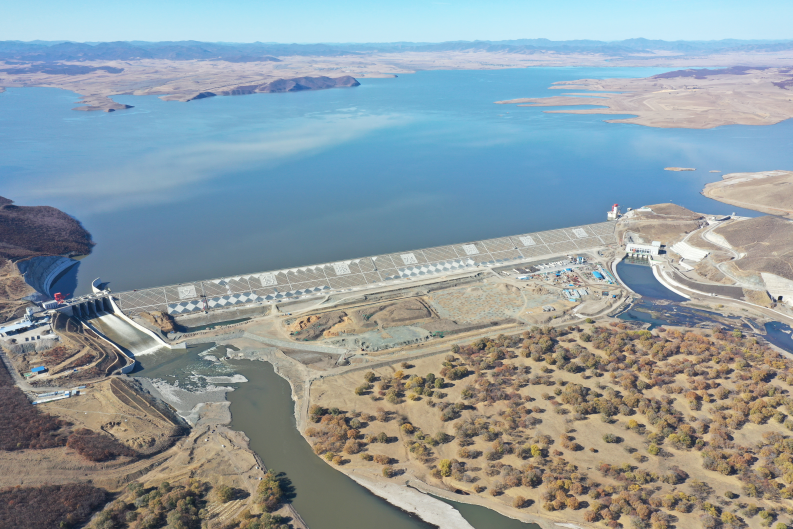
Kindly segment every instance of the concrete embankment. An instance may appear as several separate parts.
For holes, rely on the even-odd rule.
[[[19,262],[17,266],[20,272],[23,275],[25,282],[41,294],[49,298],[53,297],[52,287],[62,275],[68,272],[72,267],[77,266],[79,262],[71,258],[59,256],[38,256]]]

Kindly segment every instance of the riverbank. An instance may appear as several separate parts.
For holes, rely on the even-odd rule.
[[[573,510],[546,513],[541,502],[533,497],[528,507],[511,507],[512,496],[499,495],[495,501],[474,492],[456,493],[429,484],[423,468],[406,465],[412,457],[400,451],[400,443],[370,444],[370,451],[388,455],[402,472],[391,478],[380,476],[380,465],[367,467],[355,455],[342,464],[326,462],[312,451],[307,427],[314,426],[309,420],[309,405],[320,399],[328,410],[335,401],[343,413],[374,414],[370,398],[353,396],[352,389],[366,370],[389,374],[402,362],[410,364],[410,373],[439,372],[437,366],[424,365],[449,351],[455,340],[444,347],[433,348],[431,344],[411,348],[412,354],[360,355],[364,362],[349,366],[330,366],[308,363],[304,356],[289,354],[264,342],[286,341],[289,317],[272,314],[246,322],[231,332],[213,332],[202,338],[219,344],[216,349],[204,349],[201,358],[226,357],[225,362],[248,381],[233,385],[235,390],[223,394],[230,403],[232,429],[245,433],[251,448],[266,462],[273,462],[285,471],[296,491],[292,505],[313,529],[322,529],[323,524],[365,529],[377,518],[384,529],[436,526],[450,529],[494,527],[510,527],[510,521],[519,524],[532,523],[550,529],[562,524],[579,524],[580,512]],[[600,454],[594,457],[573,448],[572,462],[576,465],[592,467],[609,455],[619,459],[621,452],[599,445],[600,430],[597,435],[581,437],[581,444],[595,443]],[[451,512],[445,501],[456,502],[478,510],[486,521],[476,524],[458,508]],[[540,413],[544,432],[554,432],[557,416]],[[438,429],[411,414],[410,423],[433,435]],[[392,419],[376,426],[394,438],[396,421]],[[686,463],[698,480],[708,478],[694,461]],[[442,446],[436,448],[439,459],[457,457]],[[339,505],[356,504],[356,511],[337,513]],[[569,382],[577,379],[560,369],[555,376]],[[496,487],[490,478],[478,476],[481,484]],[[649,465],[661,464],[656,472],[668,471],[661,462],[652,460]],[[465,383],[454,389],[443,389],[444,393],[456,394]],[[462,489],[471,487],[461,482],[448,482]],[[597,423],[589,422],[587,428],[607,428]],[[463,345],[475,340],[462,338],[456,341]],[[405,405],[424,409],[424,402]],[[186,369],[182,365],[179,370],[196,373],[196,369]],[[572,348],[589,346],[579,341]],[[291,347],[300,349],[302,342],[295,342]],[[676,457],[685,459],[690,455],[681,453]],[[338,391],[329,389],[334,384],[342,389]],[[258,338],[256,333],[264,333],[268,338]],[[368,314],[377,301],[369,303]],[[398,413],[408,414],[406,407]],[[425,419],[431,422],[433,414]]]

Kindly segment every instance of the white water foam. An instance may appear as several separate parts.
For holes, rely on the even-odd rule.
[[[232,376],[203,376],[209,382],[215,384],[243,383],[248,382],[248,379],[244,376],[240,374],[235,374]]]
[[[99,312],[96,318],[87,321],[94,326],[104,335],[109,339],[130,352],[135,356],[147,355],[166,348],[154,338],[129,324],[116,315],[111,313]]]

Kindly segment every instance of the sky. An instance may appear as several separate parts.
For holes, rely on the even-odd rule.
[[[37,40],[109,41],[122,40],[186,40],[238,42],[326,43],[353,42],[438,42],[454,40],[500,40],[526,38],[619,40],[638,37],[669,40],[762,39],[793,39],[793,0],[513,0],[154,0],[123,2],[108,0],[82,0],[76,3],[57,0],[5,1],[0,18],[0,40]]]

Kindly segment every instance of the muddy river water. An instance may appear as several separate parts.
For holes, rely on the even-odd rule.
[[[237,390],[229,394],[228,398],[231,402],[232,428],[245,432],[251,440],[251,447],[270,469],[286,473],[296,492],[292,503],[311,529],[400,529],[433,527],[421,520],[404,512],[371,493],[320,459],[296,429],[293,401],[289,384],[277,374],[269,363],[253,361],[235,361],[235,371],[245,376],[249,381],[239,385]],[[484,507],[450,502],[475,529],[540,529],[536,524],[523,523],[503,516]]]
[[[138,357],[139,365],[133,376],[144,377],[154,381],[157,390],[186,416],[196,401],[210,396],[212,401],[222,399],[223,388],[233,389],[225,397],[231,402],[232,428],[245,432],[250,439],[250,446],[262,459],[268,469],[284,473],[291,484],[293,505],[311,529],[416,529],[422,529],[434,527],[390,504],[358,484],[314,454],[310,446],[297,430],[290,384],[277,374],[270,363],[248,360],[220,361],[226,354],[226,347],[200,343],[185,350],[160,351]],[[523,523],[482,507],[447,501],[476,529],[540,529],[536,524]]]

